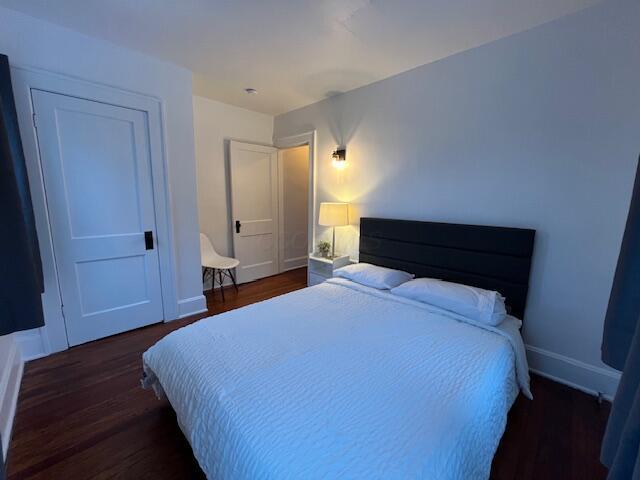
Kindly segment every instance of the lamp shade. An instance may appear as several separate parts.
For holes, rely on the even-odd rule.
[[[320,206],[319,217],[319,225],[324,226],[344,226],[349,224],[348,213],[348,203],[321,202]]]

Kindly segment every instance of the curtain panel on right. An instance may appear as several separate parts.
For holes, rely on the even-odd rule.
[[[604,327],[602,347],[602,360],[612,367],[624,371],[615,397],[602,446],[601,461],[610,469],[608,479],[613,480],[640,480],[640,320],[640,158],[639,161],[630,208],[611,293]]]

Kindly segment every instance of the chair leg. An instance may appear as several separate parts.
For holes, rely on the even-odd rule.
[[[215,300],[215,269],[211,268],[213,269],[210,269],[212,273],[211,277],[212,281],[212,286],[211,290],[212,296],[212,300]]]
[[[207,273],[209,273],[210,269],[209,267],[203,267],[202,279],[203,287],[203,291],[204,289],[204,284],[206,280],[207,276]],[[212,275],[212,297],[214,294],[214,289],[215,283]]]
[[[225,300],[223,284],[223,281],[222,270],[218,270],[219,278],[220,289],[223,303]]]
[[[237,293],[238,289],[238,288],[235,277],[232,271],[232,269],[227,269],[228,273],[231,279],[233,284],[236,291]]]

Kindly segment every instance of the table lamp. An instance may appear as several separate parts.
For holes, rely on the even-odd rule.
[[[323,202],[320,204],[319,219],[319,225],[333,227],[332,246],[332,250],[331,259],[335,258],[335,226],[345,226],[349,224],[348,213],[348,203],[327,202]]]

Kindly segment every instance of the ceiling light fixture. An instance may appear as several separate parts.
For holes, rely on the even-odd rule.
[[[256,89],[252,88],[245,88],[244,91],[248,94],[256,94],[258,93]]]

